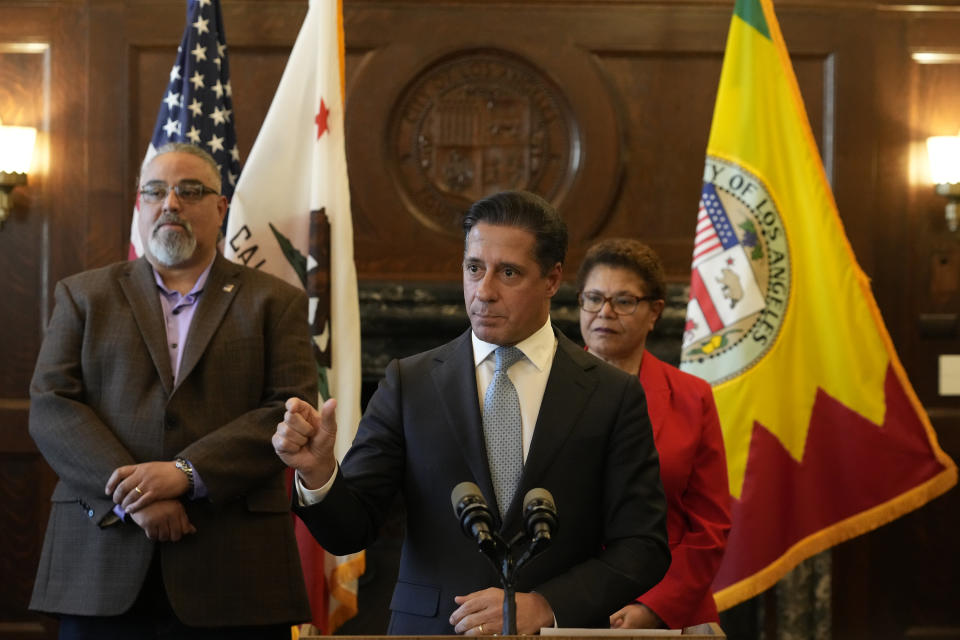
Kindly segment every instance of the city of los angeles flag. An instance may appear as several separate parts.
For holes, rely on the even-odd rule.
[[[353,234],[344,141],[343,49],[341,3],[329,0],[310,0],[308,10],[278,87],[233,196],[224,247],[225,257],[273,274],[306,290],[310,300],[309,315],[317,364],[320,398],[337,397],[337,456],[341,459],[352,441],[360,416],[360,333],[358,291],[353,252]],[[323,633],[330,633],[357,611],[357,576],[364,571],[364,553],[335,558],[322,551],[300,520],[296,520],[297,536],[315,624]]]
[[[957,467],[944,452],[894,350],[866,277],[857,263],[843,229],[812,134],[786,47],[769,0],[737,0],[730,28],[707,151],[696,235],[681,368],[712,382],[727,451],[733,522],[726,553],[713,587],[718,606],[726,609],[768,588],[803,559],[917,508],[956,484]]]

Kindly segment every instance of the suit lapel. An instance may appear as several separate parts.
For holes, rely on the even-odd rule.
[[[153,270],[145,258],[141,258],[130,263],[119,278],[119,284],[128,301],[142,337],[150,354],[165,391],[169,396],[173,387],[173,376],[163,319],[163,314]]]
[[[584,406],[596,384],[583,373],[597,366],[598,361],[555,329],[558,339],[557,349],[544,393],[532,440],[521,478],[520,486],[515,494],[513,503],[506,515],[505,528],[509,529],[521,516],[522,500],[526,493],[537,486],[581,417]]]
[[[217,253],[206,283],[200,296],[197,309],[193,317],[180,367],[179,382],[187,378],[205,351],[213,335],[222,322],[226,312],[242,285],[239,277],[242,270],[240,266],[230,262]]]
[[[478,399],[476,377],[470,329],[468,330],[436,357],[439,363],[431,372],[437,392],[438,403],[449,426],[459,444],[474,480],[483,493],[496,517],[495,495],[489,470]]]

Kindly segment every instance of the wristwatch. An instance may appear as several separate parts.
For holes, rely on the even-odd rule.
[[[183,472],[187,478],[189,487],[188,494],[192,496],[194,489],[194,470],[190,462],[183,458],[176,458],[174,461],[176,468]]]

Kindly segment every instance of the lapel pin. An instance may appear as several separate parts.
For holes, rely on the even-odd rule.
[[[223,286],[223,291],[229,293],[234,289],[234,284],[228,284]]]

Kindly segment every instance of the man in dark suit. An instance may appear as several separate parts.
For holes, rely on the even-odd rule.
[[[522,570],[517,588],[517,632],[529,635],[545,626],[608,627],[608,615],[660,580],[669,564],[663,491],[643,392],[636,379],[590,356],[550,325],[549,303],[560,283],[567,239],[565,226],[549,203],[528,192],[506,192],[476,202],[465,217],[464,296],[472,330],[434,350],[391,363],[360,424],[353,446],[338,468],[333,454],[335,401],[329,399],[319,412],[298,400],[292,399],[272,441],[279,456],[297,471],[295,510],[326,550],[342,555],[370,545],[397,490],[403,493],[407,527],[393,601],[390,634],[492,634],[502,629],[502,596],[496,571],[462,533],[450,505],[451,488],[465,480],[480,486],[503,538],[510,541],[522,527],[521,501],[528,489],[542,487],[553,493],[561,522],[550,547]],[[518,485],[506,487],[491,476],[503,454],[486,440],[488,403],[492,407],[499,348],[514,346],[521,352],[520,360],[506,370],[520,404],[516,435]]]
[[[60,615],[61,638],[289,638],[289,626],[310,616],[290,515],[283,467],[271,450],[270,438],[288,397],[315,398],[316,378],[308,332],[305,294],[273,277],[226,261],[215,248],[226,205],[214,159],[195,146],[167,144],[143,168],[139,187],[140,227],[146,257],[70,276],[57,285],[55,306],[31,383],[30,431],[44,457],[59,476],[30,608]]]

